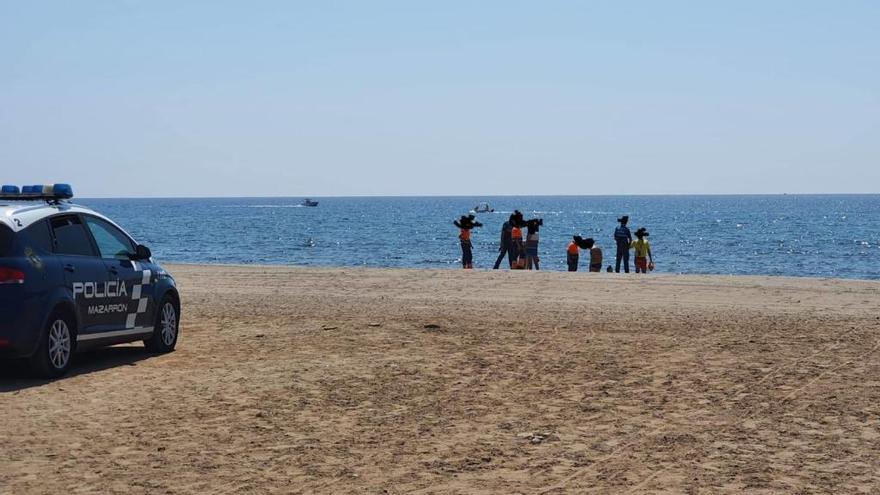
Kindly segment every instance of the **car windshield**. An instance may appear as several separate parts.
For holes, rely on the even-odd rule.
[[[14,232],[8,227],[0,222],[0,258],[8,255],[11,249]]]

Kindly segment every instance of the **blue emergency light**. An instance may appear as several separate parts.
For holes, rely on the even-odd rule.
[[[3,185],[0,189],[0,199],[9,200],[42,200],[50,202],[56,202],[71,199],[73,195],[72,187],[68,184],[51,184],[47,185],[26,185],[19,189],[19,187],[14,185]]]
[[[73,196],[73,192],[72,187],[68,184],[54,184],[53,186],[52,193],[56,199],[71,199]]]

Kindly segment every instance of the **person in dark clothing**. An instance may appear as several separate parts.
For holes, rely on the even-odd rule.
[[[630,264],[629,263],[629,252],[632,241],[632,235],[627,225],[629,218],[628,216],[624,216],[618,219],[620,225],[615,229],[614,238],[617,246],[615,272],[619,274],[622,260],[623,262],[625,273],[629,273]]]
[[[499,269],[501,263],[504,257],[508,255],[509,266],[512,267],[516,256],[516,251],[512,245],[511,236],[511,232],[515,219],[515,214],[511,214],[508,221],[504,223],[502,227],[499,251],[499,255],[494,265],[493,269]]]

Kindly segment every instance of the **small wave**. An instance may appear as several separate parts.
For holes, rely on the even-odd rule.
[[[442,265],[461,264],[461,259],[460,257],[454,260],[446,259],[423,259],[415,263],[422,265]]]
[[[282,205],[223,205],[220,207],[227,208],[303,208],[304,206],[300,204],[284,204]]]
[[[304,205],[300,204],[297,204],[293,205],[249,205],[243,207],[252,208],[304,208]]]

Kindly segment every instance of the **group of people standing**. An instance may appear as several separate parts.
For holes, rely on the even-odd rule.
[[[567,259],[568,271],[573,272],[578,271],[580,249],[588,250],[590,253],[590,259],[589,272],[600,272],[602,268],[603,253],[600,247],[596,245],[594,239],[590,238],[585,239],[575,234],[567,249]]]
[[[511,269],[532,269],[539,270],[539,264],[538,249],[540,236],[539,231],[544,221],[538,218],[526,220],[520,211],[516,210],[502,226],[498,257],[493,268],[498,269],[506,255]],[[526,228],[526,235],[524,241],[522,229]]]
[[[520,211],[516,210],[502,226],[498,256],[493,268],[498,269],[506,256],[510,269],[539,269],[540,260],[538,254],[539,232],[544,220],[537,218],[526,220]],[[615,230],[613,237],[617,246],[615,272],[619,273],[622,265],[626,274],[630,271],[629,254],[630,249],[635,250],[635,265],[636,273],[646,273],[654,268],[653,257],[648,239],[649,234],[644,227],[637,229],[635,241],[628,226],[629,216],[624,216],[618,219],[619,226]],[[574,235],[566,250],[568,270],[577,272],[581,248],[590,252],[589,272],[598,272],[602,270],[603,258],[602,250],[592,238],[584,238]],[[471,240],[471,230],[476,227],[482,227],[482,223],[475,221],[475,215],[466,215],[453,222],[460,230],[459,239],[461,244],[463,269],[473,269],[473,248]],[[609,265],[606,271],[611,272],[613,268]],[[522,229],[526,230],[525,237]]]

